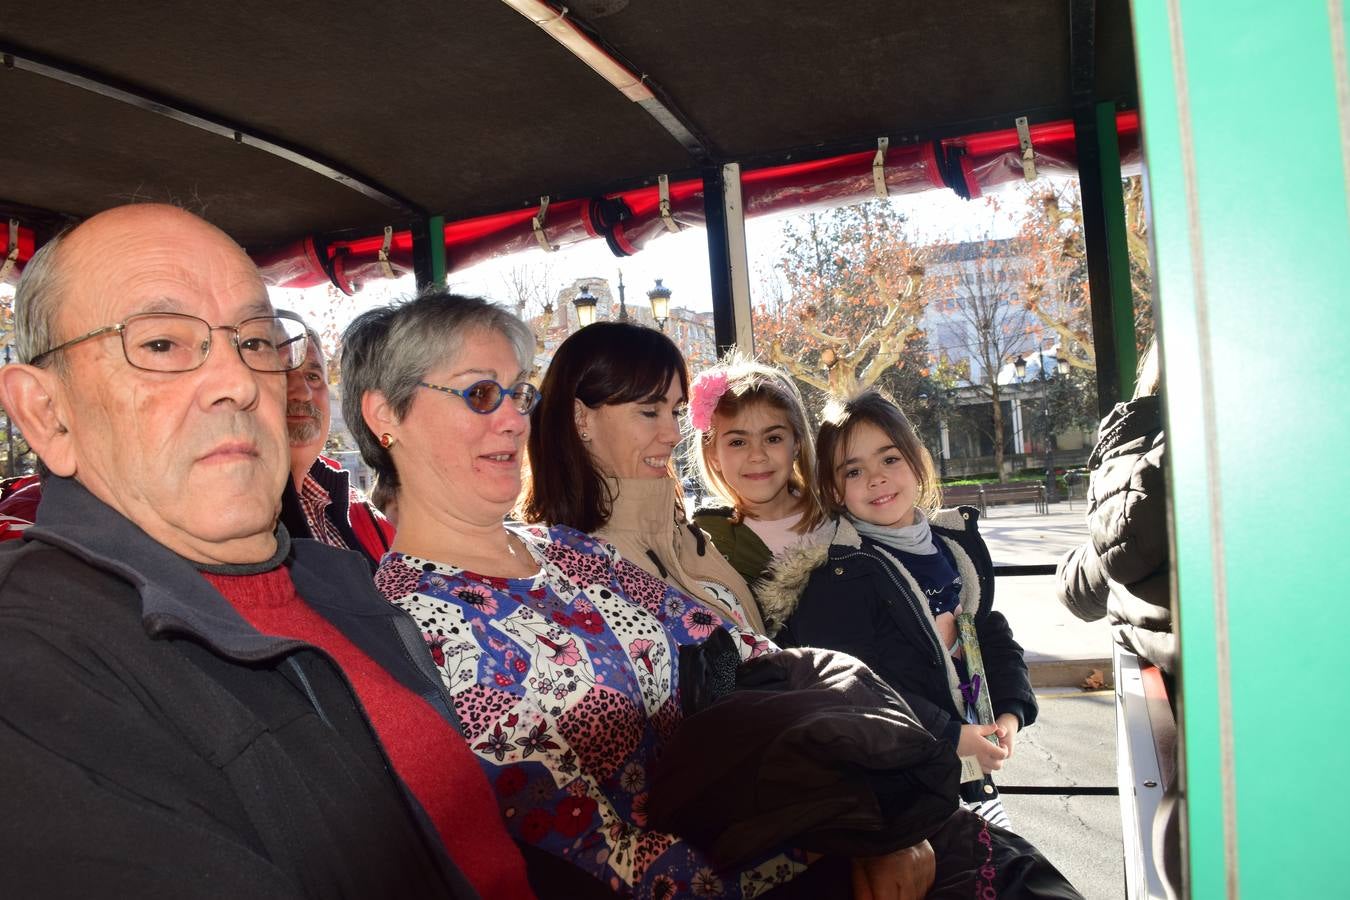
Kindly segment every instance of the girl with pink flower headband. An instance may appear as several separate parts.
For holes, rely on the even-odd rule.
[[[751,586],[767,572],[773,558],[793,547],[810,542],[826,527],[826,518],[814,487],[815,458],[812,432],[800,393],[786,373],[754,361],[734,356],[697,376],[690,385],[689,420],[697,433],[690,452],[704,482],[723,505],[702,508],[692,517]]]

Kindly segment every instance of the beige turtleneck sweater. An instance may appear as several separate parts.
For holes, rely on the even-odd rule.
[[[594,536],[613,544],[623,557],[696,599],[709,604],[737,624],[759,634],[763,633],[763,622],[750,590],[743,579],[720,553],[707,535],[696,527],[676,520],[675,495],[678,483],[674,478],[644,479],[617,479],[607,477],[606,482],[615,501],[609,519]]]

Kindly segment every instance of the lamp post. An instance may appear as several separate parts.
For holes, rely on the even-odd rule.
[[[579,293],[574,299],[573,303],[576,310],[579,328],[584,328],[594,323],[596,318],[597,298],[589,290],[589,285],[582,285]]]
[[[646,293],[651,304],[653,317],[660,330],[664,331],[664,326],[668,319],[669,303],[672,292],[670,288],[663,285],[662,279],[658,278],[655,282],[655,286]]]
[[[620,301],[620,308],[618,318],[620,322],[628,322],[629,316],[626,308],[625,297],[625,286],[623,280],[621,267],[618,271],[618,289]]]
[[[938,432],[937,437],[937,451],[936,455],[938,460],[939,478],[943,479],[947,476],[946,467],[946,457],[942,449],[941,426],[942,410],[940,402],[935,409],[931,403],[929,395],[925,392],[921,392],[916,396],[920,403],[931,416],[929,424],[936,424]]]
[[[1046,473],[1045,480],[1046,499],[1047,503],[1055,499],[1057,495],[1053,455],[1055,438],[1052,432],[1052,423],[1048,393],[1048,385],[1043,348],[1038,353],[1040,364],[1039,378],[1041,383],[1042,420],[1045,436]]]
[[[6,410],[6,444],[7,448],[6,469],[6,478],[15,476],[14,453],[14,445],[12,419]],[[11,361],[11,345],[6,344],[4,350],[4,365],[9,365]]]

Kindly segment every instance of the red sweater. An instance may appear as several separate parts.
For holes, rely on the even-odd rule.
[[[524,862],[504,827],[492,789],[463,738],[426,702],[403,686],[299,597],[287,569],[281,567],[258,575],[202,574],[256,630],[266,634],[302,640],[325,652],[346,676],[377,735],[391,765],[427,813],[451,858],[483,898],[528,898],[534,896],[526,878]]]

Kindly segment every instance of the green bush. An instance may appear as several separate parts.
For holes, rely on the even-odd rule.
[[[945,479],[940,482],[944,486],[956,486],[990,484],[999,484],[998,478],[991,473],[972,476]],[[1044,481],[1043,476],[1018,474],[1010,476],[1006,483],[1039,483]]]

